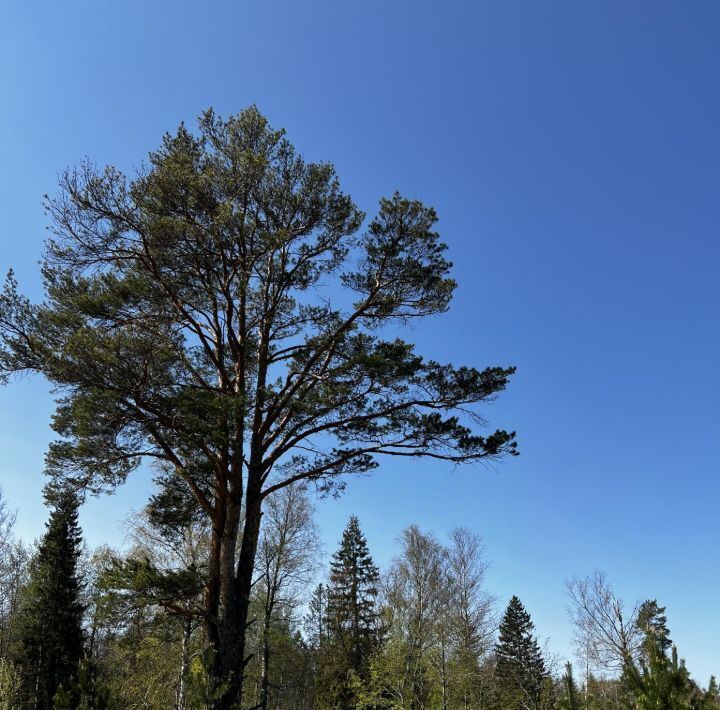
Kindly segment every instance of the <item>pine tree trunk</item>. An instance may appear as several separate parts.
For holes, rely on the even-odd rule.
[[[248,491],[241,546],[234,583],[224,575],[221,576],[222,616],[216,630],[219,641],[216,647],[216,656],[210,670],[210,686],[213,693],[218,696],[212,700],[212,710],[235,710],[241,707],[245,666],[247,659],[242,657],[245,647],[253,572],[260,528],[261,510],[260,477],[249,475],[250,482],[258,481]]]
[[[216,502],[217,513],[213,520],[210,556],[208,567],[208,580],[205,594],[206,630],[211,650],[213,654],[209,670],[209,684],[213,710],[228,710],[234,706],[231,693],[234,687],[233,680],[237,674],[240,664],[237,616],[237,599],[234,593],[235,588],[234,569],[235,543],[237,536],[240,505],[220,495]]]

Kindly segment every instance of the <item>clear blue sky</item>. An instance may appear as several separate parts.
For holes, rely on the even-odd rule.
[[[720,245],[720,3],[651,0],[462,2],[295,0],[52,2],[5,1],[0,29],[0,270],[13,265],[26,292],[39,297],[38,262],[46,223],[40,196],[54,191],[58,172],[85,157],[131,171],[169,130],[211,105],[225,115],[254,103],[310,158],[334,161],[347,191],[368,211],[395,188],[436,206],[460,286],[452,310],[409,334],[429,356],[460,363],[518,365],[511,389],[487,412],[494,425],[517,429],[523,456],[493,469],[451,470],[443,465],[386,463],[373,477],[352,480],[343,499],[320,503],[320,522],[328,551],[333,549],[349,513],[358,513],[376,558],[383,564],[391,558],[399,530],[414,521],[441,534],[455,525],[468,525],[484,536],[492,565],[488,584],[504,603],[513,592],[525,602],[540,632],[562,654],[570,649],[563,579],[602,568],[624,597],[654,597],[667,606],[671,629],[691,670],[704,684],[711,671],[720,673],[719,545]],[[27,379],[0,391],[0,483],[27,539],[42,532],[41,468],[53,403],[45,382]],[[81,518],[90,544],[121,542],[120,519],[144,503],[148,478],[140,473],[121,493],[89,503]]]

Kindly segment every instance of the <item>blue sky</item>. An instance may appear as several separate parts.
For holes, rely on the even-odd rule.
[[[379,2],[209,1],[27,2],[5,0],[0,28],[0,270],[13,266],[26,293],[41,296],[37,266],[46,224],[40,197],[55,190],[57,173],[85,157],[130,171],[182,120],[190,123],[208,105],[227,115],[254,102],[311,159],[333,160],[345,188],[367,212],[395,189],[436,206],[460,286],[451,311],[409,332],[423,354],[457,363],[518,365],[510,390],[486,413],[493,425],[517,429],[522,456],[493,468],[455,469],[442,465],[386,461],[374,476],[350,481],[344,498],[318,504],[325,547],[331,552],[350,513],[358,513],[377,561],[390,561],[400,529],[414,521],[441,534],[459,524],[483,534],[491,563],[488,584],[502,602],[518,593],[554,650],[570,653],[564,579],[602,568],[624,598],[656,597],[667,606],[671,629],[692,673],[702,682],[720,669],[718,540],[720,347],[719,323],[720,126],[720,6],[716,2],[610,1]],[[25,538],[40,535],[46,515],[41,499],[42,465],[53,401],[45,382],[28,378],[0,391],[0,482]],[[90,501],[81,517],[89,544],[122,542],[119,521],[147,495],[147,476],[140,473],[114,497]]]

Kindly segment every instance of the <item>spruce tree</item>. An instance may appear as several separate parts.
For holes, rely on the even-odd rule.
[[[21,607],[17,642],[14,659],[21,673],[21,689],[25,706],[38,710],[52,709],[56,693],[61,686],[70,687],[83,654],[83,638],[82,625],[83,607],[80,600],[81,586],[77,566],[81,550],[81,533],[78,522],[78,500],[73,494],[63,494],[57,500],[46,526],[47,530],[31,563],[30,578]]]
[[[376,607],[377,588],[379,573],[370,554],[357,517],[352,516],[343,534],[339,550],[333,555],[327,594],[327,622],[328,639],[324,661],[324,666],[322,694],[331,705],[345,707],[350,701],[348,696],[358,679],[365,680],[367,676],[369,660],[377,645],[378,637],[378,615]]]
[[[496,659],[495,677],[500,707],[504,710],[515,710],[519,708],[530,708],[534,709],[543,707],[543,698],[546,686],[547,674],[541,652],[533,632],[534,626],[529,615],[518,598],[513,596],[502,619],[499,630],[499,640],[495,647]]]

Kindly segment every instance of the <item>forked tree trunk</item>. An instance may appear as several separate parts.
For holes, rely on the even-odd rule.
[[[239,710],[242,705],[242,695],[245,666],[249,659],[243,657],[246,641],[253,572],[260,529],[261,509],[260,486],[256,485],[248,488],[241,546],[234,580],[221,575],[220,595],[223,600],[219,622],[215,626],[215,636],[219,641],[215,647],[215,657],[210,669],[210,686],[213,697],[211,706],[213,710]]]

